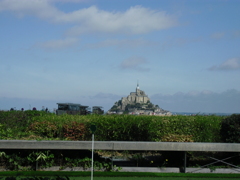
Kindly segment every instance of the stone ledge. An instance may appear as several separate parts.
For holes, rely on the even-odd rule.
[[[94,149],[103,150],[126,150],[149,151],[187,151],[192,152],[190,151],[195,151],[224,152],[240,152],[240,143],[204,143],[182,142],[149,142],[119,141],[94,141]],[[0,140],[0,149],[54,149],[61,150],[87,150],[92,148],[92,141],[47,141],[25,140]]]

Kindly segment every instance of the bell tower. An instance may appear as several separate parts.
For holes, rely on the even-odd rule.
[[[139,83],[137,81],[136,93],[137,95],[141,93],[140,92]]]

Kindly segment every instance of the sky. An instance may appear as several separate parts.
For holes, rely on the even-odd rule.
[[[13,107],[18,110],[22,108],[26,110],[35,107],[39,110],[47,107],[50,111],[57,107],[57,103],[78,103],[89,106],[103,106],[105,111],[109,110],[115,102],[135,91],[138,82],[141,90],[145,91],[152,103],[158,105],[165,110],[176,112],[225,113],[240,113],[240,0],[103,0],[0,0],[0,110],[8,110]]]

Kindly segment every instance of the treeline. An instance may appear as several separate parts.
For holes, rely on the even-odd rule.
[[[92,124],[96,125],[97,129],[95,133],[95,140],[102,141],[153,141],[158,142],[162,141],[175,142],[226,142],[235,143],[240,142],[240,115],[234,115],[224,117],[212,115],[213,116],[204,116],[200,115],[194,116],[153,116],[113,115],[89,115],[85,116],[73,115],[64,115],[58,116],[54,114],[41,111],[7,111],[9,112],[0,111],[0,139],[43,140],[77,140],[84,141],[91,140],[91,134],[90,127]]]

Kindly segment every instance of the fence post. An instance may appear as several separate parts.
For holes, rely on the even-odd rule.
[[[187,161],[186,155],[187,157],[186,151],[184,151],[184,166],[183,173],[186,173],[186,159]]]

